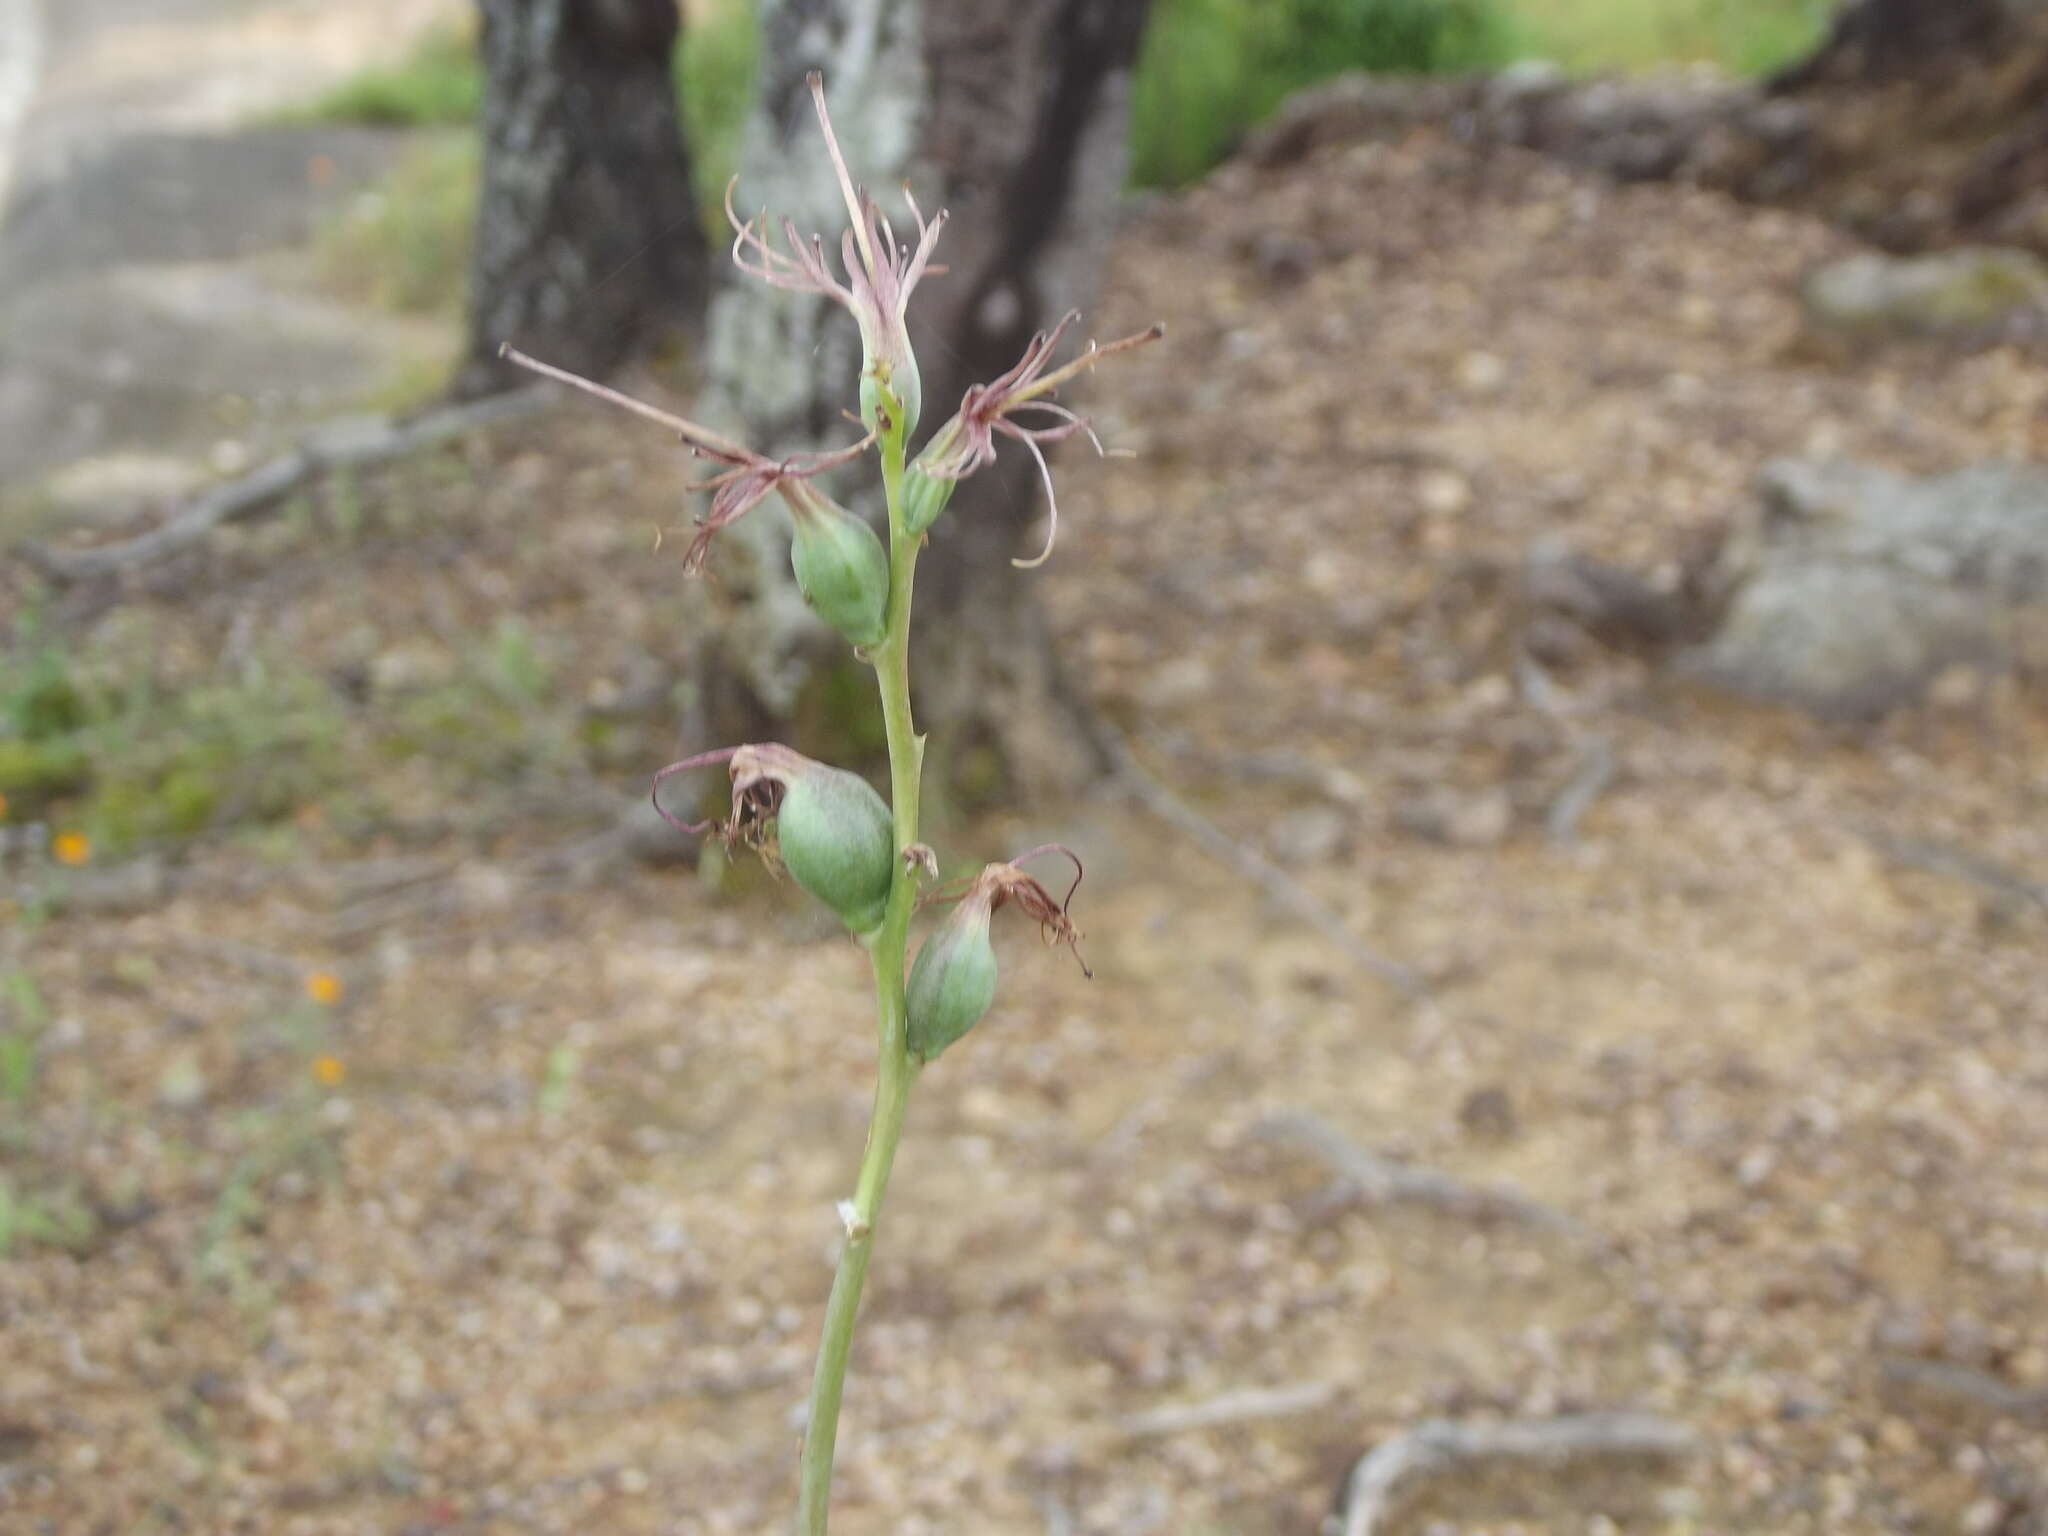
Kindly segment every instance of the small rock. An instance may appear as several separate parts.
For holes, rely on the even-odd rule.
[[[1951,670],[1990,672],[2036,664],[2031,637],[2048,613],[2048,474],[2033,466],[1985,462],[1921,480],[1858,462],[1779,461],[1761,477],[1762,516],[1726,543],[1720,581],[1730,593],[1713,634],[1677,659],[1678,671],[1742,695],[1791,703],[1828,718],[1873,718],[1916,698]]]
[[[1417,485],[1417,495],[1424,509],[1433,516],[1456,516],[1469,510],[1473,501],[1472,486],[1463,475],[1452,469],[1433,469],[1423,475]]]
[[[2024,250],[2001,247],[1969,247],[1920,256],[1896,257],[1873,252],[1845,258],[1813,271],[1801,288],[1807,324],[1821,334],[1858,339],[1973,336],[1993,332],[2025,311],[2048,304],[2048,263]]]
[[[204,1101],[207,1091],[205,1076],[195,1053],[185,1052],[177,1054],[159,1076],[157,1100],[167,1108],[181,1110],[194,1108]]]
[[[1464,1098],[1459,1110],[1459,1122],[1467,1134],[1479,1139],[1500,1141],[1512,1137],[1518,1129],[1518,1120],[1512,1100],[1505,1089],[1497,1085],[1490,1085],[1473,1090]]]
[[[204,467],[171,455],[126,451],[90,457],[65,466],[48,479],[41,489],[73,518],[92,524],[104,524],[131,515],[134,509],[154,503],[167,503],[191,493],[208,478]]]
[[[1436,790],[1397,805],[1392,815],[1397,826],[1411,834],[1453,847],[1476,848],[1496,846],[1506,839],[1513,826],[1514,809],[1506,790],[1497,786],[1474,793]]]
[[[1169,662],[1154,670],[1137,689],[1139,702],[1150,708],[1165,709],[1193,702],[1209,692],[1214,684],[1213,670],[1205,660],[1192,656],[1184,656]]]
[[[1262,280],[1275,287],[1289,287],[1298,284],[1313,272],[1321,258],[1320,250],[1313,241],[1301,235],[1282,230],[1265,230],[1252,243],[1251,259],[1254,269]]]
[[[1982,706],[1987,691],[1988,679],[1984,668],[1966,664],[1956,664],[1945,668],[1934,677],[1927,689],[1928,702],[1939,709],[1950,712],[1961,712]]]
[[[1496,355],[1483,351],[1472,351],[1461,356],[1456,366],[1455,375],[1457,383],[1466,393],[1478,396],[1485,396],[1497,393],[1507,380],[1507,365]]]
[[[1333,807],[1317,805],[1293,810],[1276,817],[1269,830],[1267,840],[1274,857],[1284,863],[1302,865],[1328,863],[1344,850],[1350,826],[1343,813]]]
[[[372,690],[379,695],[388,695],[418,690],[451,680],[455,671],[454,659],[442,648],[421,643],[398,645],[385,649],[372,658],[368,670]]]
[[[1560,94],[1571,86],[1571,76],[1561,65],[1548,59],[1532,58],[1514,62],[1496,72],[1486,84],[1486,105],[1497,110],[1530,100]]]

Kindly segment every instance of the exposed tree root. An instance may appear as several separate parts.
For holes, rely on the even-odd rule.
[[[217,527],[274,508],[299,489],[334,470],[366,468],[401,458],[475,430],[537,412],[548,398],[544,386],[446,407],[403,422],[381,417],[340,420],[309,433],[296,448],[242,476],[201,493],[148,533],[114,543],[78,550],[55,549],[46,545],[24,545],[22,557],[49,579],[66,584],[138,570],[184,550],[207,537]]]
[[[1310,1153],[1334,1172],[1343,1186],[1370,1202],[1403,1202],[1427,1206],[1452,1216],[1475,1221],[1503,1221],[1583,1239],[1591,1235],[1583,1225],[1562,1212],[1540,1204],[1513,1190],[1469,1183],[1439,1170],[1398,1162],[1354,1144],[1316,1116],[1297,1112],[1269,1116],[1258,1122],[1254,1132],[1264,1138],[1292,1145]]]
[[[1339,1512],[1324,1523],[1323,1536],[1378,1536],[1425,1483],[1480,1463],[1503,1461],[1549,1468],[1592,1458],[1668,1461],[1690,1456],[1699,1448],[1698,1438],[1686,1425],[1653,1414],[1610,1412],[1537,1419],[1490,1422],[1429,1420],[1384,1442],[1356,1462],[1347,1480]]]

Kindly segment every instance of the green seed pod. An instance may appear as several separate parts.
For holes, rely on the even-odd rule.
[[[977,888],[969,893],[942,926],[929,937],[918,952],[907,983],[907,1045],[910,1056],[922,1063],[931,1061],[970,1030],[991,1008],[997,985],[997,962],[989,936],[992,892]]]
[[[868,524],[802,481],[791,480],[779,487],[793,515],[794,529],[791,560],[798,586],[807,604],[855,645],[872,646],[884,639],[890,575],[887,552]]]
[[[904,525],[907,532],[913,535],[921,534],[933,525],[944,510],[958,482],[954,479],[932,477],[914,463],[907,468],[902,484],[902,501]]]
[[[921,374],[905,337],[896,356],[885,364],[875,353],[864,336],[864,363],[858,386],[859,414],[864,425],[872,431],[880,431],[883,409],[902,417],[902,430],[905,436],[914,431],[921,414]]]
[[[774,812],[776,850],[782,865],[799,887],[831,908],[857,934],[866,934],[881,925],[896,867],[893,822],[888,806],[867,781],[853,773],[818,763],[777,743],[738,748],[731,765],[736,808],[769,783],[781,786]]]

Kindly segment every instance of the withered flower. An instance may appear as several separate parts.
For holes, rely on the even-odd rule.
[[[683,487],[688,492],[713,494],[709,508],[695,520],[696,534],[685,556],[685,570],[693,574],[701,570],[714,534],[748,513],[772,492],[781,492],[799,523],[822,497],[804,482],[857,458],[874,444],[873,434],[839,449],[771,458],[713,430],[633,398],[604,385],[533,358],[505,344],[499,354],[518,367],[568,385],[663,426],[676,434],[694,456],[727,466],[724,470]]]
[[[907,331],[907,307],[912,290],[931,268],[930,257],[947,216],[943,209],[927,222],[906,185],[904,194],[918,236],[914,246],[899,244],[893,226],[866,191],[854,185],[830,121],[821,75],[813,70],[807,81],[851,223],[839,242],[845,281],[834,275],[822,235],[804,239],[790,218],[781,220],[788,250],[778,250],[769,239],[767,214],[742,221],[732,205],[737,176],[728,184],[724,208],[735,235],[732,258],[740,269],[780,289],[826,296],[847,308],[859,327],[864,355],[860,392],[862,420],[872,429],[880,428],[874,385],[886,387],[903,406],[905,431],[915,428],[921,409],[921,383]]]
[[[1048,528],[1045,546],[1034,558],[1012,560],[1019,568],[1036,568],[1050,556],[1057,532],[1057,503],[1051,473],[1041,445],[1060,441],[1079,432],[1086,435],[1100,454],[1103,447],[1084,418],[1048,396],[1063,383],[1108,357],[1157,339],[1165,333],[1159,325],[1101,346],[1092,343],[1080,356],[1049,373],[1045,371],[1065,332],[1079,319],[1079,311],[1070,311],[1050,330],[1036,333],[1018,363],[991,382],[968,386],[957,414],[938,429],[911,468],[931,482],[957,481],[994,462],[996,432],[1023,443],[1035,458],[1047,495]],[[1016,419],[1020,410],[1037,413],[1031,420]]]

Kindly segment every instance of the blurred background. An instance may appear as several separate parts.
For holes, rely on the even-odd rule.
[[[698,0],[0,0],[0,1528],[30,1532],[753,1532],[784,1527],[806,1381],[873,1079],[864,958],[786,884],[672,834],[644,806],[650,772],[689,751],[771,736],[869,772],[882,760],[867,672],[794,601],[779,511],[747,519],[685,580],[694,467],[659,429],[505,369],[502,341],[783,452],[843,440],[858,346],[821,305],[733,278],[724,194],[835,238],[844,218],[801,81],[822,68],[856,177],[954,215],[914,315],[929,425],[1072,305],[1104,340],[1161,320],[1169,334],[1074,392],[1112,455],[1060,454],[1059,543],[1043,571],[1011,569],[1047,532],[1035,471],[1006,448],[935,529],[920,590],[920,721],[934,733],[932,833],[951,871],[1054,837],[1083,850],[1090,982],[1013,930],[996,1013],[921,1081],[870,1286],[841,1435],[837,1528],[852,1533],[2048,1532],[2048,10],[2035,0]]]

